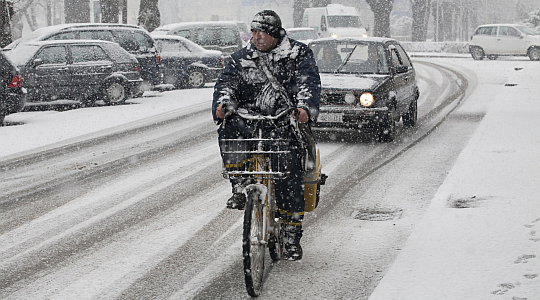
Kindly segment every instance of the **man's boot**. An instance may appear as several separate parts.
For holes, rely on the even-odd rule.
[[[281,223],[281,235],[283,244],[282,259],[287,260],[297,261],[302,259],[303,254],[302,249],[300,245],[300,240],[302,236],[302,226],[298,226],[288,225]]]
[[[228,199],[226,204],[227,208],[232,209],[244,210],[246,201],[246,196],[242,193],[234,193],[232,197]]]

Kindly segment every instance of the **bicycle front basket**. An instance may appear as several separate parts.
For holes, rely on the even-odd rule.
[[[224,172],[224,176],[228,177],[235,176],[241,176],[266,177],[271,176],[279,178],[285,178],[290,172],[290,164],[291,160],[290,141],[287,139],[221,139],[220,144],[222,152]]]

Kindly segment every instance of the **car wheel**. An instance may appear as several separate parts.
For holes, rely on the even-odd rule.
[[[540,49],[538,48],[532,48],[534,49],[530,49],[528,55],[531,61],[536,61],[540,60]]]
[[[195,69],[190,71],[188,75],[187,86],[190,88],[200,88],[204,86],[205,82],[205,77],[204,73],[200,70],[199,69]]]
[[[391,142],[394,140],[396,132],[396,123],[394,118],[393,117],[393,111],[390,111],[388,115],[385,120],[381,123],[379,124],[378,133],[378,137],[380,141],[385,142]]]
[[[125,101],[126,99],[126,93],[124,85],[118,82],[111,82],[107,87],[105,91],[105,98],[104,100],[106,104],[112,105],[119,104]]]
[[[471,52],[471,54],[474,60],[481,60],[483,59],[485,54],[484,53],[483,49],[479,47],[474,47]]]
[[[415,99],[410,104],[408,112],[404,115],[402,117],[403,121],[403,125],[406,127],[412,127],[416,125],[417,121],[417,114],[418,110],[417,105],[417,100]]]

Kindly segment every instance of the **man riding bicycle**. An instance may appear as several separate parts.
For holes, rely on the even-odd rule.
[[[252,38],[247,46],[231,55],[229,62],[215,84],[212,111],[216,124],[225,124],[218,129],[219,139],[253,138],[254,134],[253,123],[243,120],[231,112],[241,108],[258,114],[274,116],[293,107],[298,122],[303,123],[313,122],[317,118],[320,99],[320,79],[313,52],[304,44],[288,38],[278,15],[273,10],[265,10],[256,14],[251,24]],[[284,118],[264,128],[266,135],[280,138],[291,139],[292,150],[291,172],[288,178],[275,180],[276,199],[282,222],[283,258],[291,260],[298,260],[302,258],[302,249],[300,245],[305,204],[302,174],[303,170],[304,152],[301,148],[294,129],[288,118]],[[246,184],[240,177],[231,179],[233,196],[227,201],[227,208],[236,209],[243,209],[247,198],[242,192]]]

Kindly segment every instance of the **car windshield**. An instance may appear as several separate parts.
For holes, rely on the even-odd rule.
[[[10,51],[6,53],[12,62],[18,66],[20,66],[24,65],[33,57],[40,47],[40,46],[36,45],[27,44],[17,47],[15,53]]]
[[[329,27],[335,28],[338,27],[346,27],[359,28],[363,25],[362,24],[359,17],[357,16],[328,16],[328,23]]]
[[[525,26],[517,26],[515,27],[523,33],[529,35],[537,35],[539,34],[535,32],[529,28]]]
[[[286,34],[291,38],[297,40],[310,40],[317,39],[318,37],[317,33],[314,31],[309,31],[305,30],[307,31],[290,31]]]
[[[310,45],[315,55],[317,64],[321,73],[343,73],[366,74],[389,74],[389,68],[385,51],[381,44],[365,42],[365,43],[338,42],[328,43],[315,43]]]

